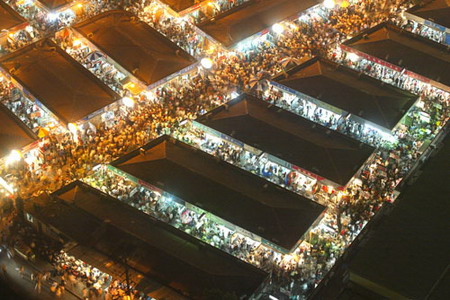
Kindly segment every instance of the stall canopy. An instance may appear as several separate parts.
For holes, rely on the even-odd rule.
[[[33,141],[37,140],[37,136],[19,119],[13,114],[5,107],[0,103],[0,158],[3,158],[13,150],[21,150],[25,146],[32,143]]]
[[[418,99],[414,95],[395,87],[386,84],[326,59],[317,57],[307,61],[300,65],[288,71],[287,75],[281,75],[275,78],[274,81],[339,108],[390,130],[396,125],[415,102]]]
[[[110,11],[94,17],[86,21],[76,25],[75,28],[105,53],[139,79],[149,85],[183,69],[195,62],[195,59],[171,41],[145,23],[141,21],[130,13],[123,11]]]
[[[326,208],[310,200],[287,190],[281,189],[274,184],[230,164],[224,162],[220,162],[212,156],[183,143],[171,141],[169,137],[164,136],[145,146],[146,151],[145,155],[141,155],[139,151],[135,151],[112,163],[115,167],[186,201],[275,244],[289,251],[301,239],[304,234],[321,215]]]
[[[193,6],[203,1],[193,0],[162,0],[160,1],[171,7],[174,11],[179,12],[180,12]]]
[[[420,177],[399,196],[393,208],[378,226],[370,229],[371,235],[356,252],[354,259],[350,261],[350,279],[366,288],[381,294],[384,299],[448,299],[450,294],[450,272],[449,268],[450,256],[450,238],[448,233],[450,226],[450,210],[448,206],[449,194],[448,179],[450,160],[450,136],[447,136],[436,156],[432,157],[422,170]]]
[[[56,10],[72,2],[71,0],[40,0],[38,1],[44,5],[48,10]]]
[[[25,20],[18,14],[8,5],[2,1],[0,1],[0,31],[3,30],[7,30],[21,24],[25,22]]]
[[[227,104],[229,108],[219,107],[198,120],[205,125],[231,136],[238,140],[269,153],[286,161],[332,181],[342,186],[346,185],[356,172],[369,157],[374,149],[368,145],[362,144],[346,136],[292,113],[273,106],[269,103],[245,94]]]
[[[363,32],[357,36],[345,42],[344,44],[360,51],[405,68],[408,70],[446,85],[450,87],[450,55],[447,46],[408,32],[388,23],[382,23]]]
[[[239,296],[248,295],[254,291],[266,277],[266,273],[222,251],[202,242],[167,224],[156,220],[142,212],[83,183],[77,181],[52,194],[53,203],[41,208],[36,209],[36,218],[54,227],[79,244],[107,255],[114,261],[126,261],[130,268],[158,282],[169,286],[174,289],[187,293],[194,298],[198,298],[205,290],[214,289],[234,293]]]
[[[415,6],[407,11],[412,14],[431,21],[435,23],[447,27],[445,28],[450,28],[450,0],[433,0],[421,5]]]
[[[260,1],[253,1],[247,5],[233,9],[213,19],[199,24],[199,27],[209,35],[227,47],[230,47],[245,39],[270,27],[274,24],[299,13],[319,3],[319,1],[313,0],[262,0]]]
[[[0,59],[1,66],[11,74],[20,84],[43,104],[48,109],[62,121],[66,123],[75,122],[97,111],[121,98],[90,72],[76,61],[49,39],[32,44]]]

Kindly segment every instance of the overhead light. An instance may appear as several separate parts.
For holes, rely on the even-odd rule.
[[[132,107],[134,106],[135,102],[132,98],[128,97],[124,97],[122,100],[123,104],[127,107],[133,108]]]
[[[59,17],[58,13],[49,13],[47,16],[48,20],[50,21],[54,21]]]
[[[281,24],[277,23],[273,25],[272,28],[272,29],[275,33],[280,34],[284,31],[284,27]]]
[[[354,62],[358,61],[359,57],[357,54],[353,53],[349,53],[348,56],[347,56],[350,61]]]
[[[334,0],[324,0],[323,4],[326,8],[330,9],[334,8],[336,3],[335,2]]]
[[[74,134],[77,132],[78,128],[78,126],[77,125],[73,123],[69,123],[68,126],[69,131]]]
[[[206,69],[210,69],[213,65],[213,63],[211,59],[209,58],[202,58],[200,62],[202,66]]]
[[[7,165],[17,162],[21,159],[22,155],[20,151],[16,150],[12,150],[9,155],[5,158],[5,161]]]

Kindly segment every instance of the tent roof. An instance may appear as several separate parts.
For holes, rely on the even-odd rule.
[[[74,26],[74,28],[95,44],[101,50],[139,79],[149,85],[183,69],[195,62],[194,58],[161,34],[145,23],[136,19],[130,12],[115,10],[103,13]]]
[[[162,0],[160,1],[166,4],[170,7],[176,12],[180,12],[193,6],[197,4],[197,3],[201,3],[203,1],[189,0]]]
[[[300,65],[288,71],[288,76],[281,75],[274,79],[277,82],[291,88],[344,110],[383,127],[388,129],[392,129],[400,121],[404,114],[415,102],[417,97],[407,92],[395,87],[385,84],[366,75],[362,75],[351,69],[337,64],[327,59],[317,57],[307,61]]]
[[[395,202],[392,212],[388,215],[384,216],[380,225],[372,230],[369,237],[356,253],[355,257],[350,263],[350,271],[378,285],[403,296],[408,299],[447,299],[450,294],[449,276],[450,272],[448,265],[450,261],[450,237],[448,233],[450,226],[450,221],[448,177],[448,167],[450,163],[450,137],[448,134],[440,151],[423,167],[422,173],[416,182],[411,186],[407,186],[405,190]]]
[[[41,209],[34,208],[36,218],[53,226],[75,241],[84,246],[105,254],[117,261],[117,257],[128,260],[128,265],[135,270],[146,276],[175,289],[189,293],[194,296],[198,296],[206,289],[217,289],[234,292],[239,296],[252,293],[262,282],[266,276],[264,272],[222,251],[202,242],[167,224],[156,220],[142,212],[83,183],[76,181],[52,194],[53,203],[44,205]]]
[[[224,162],[220,162],[212,156],[180,142],[173,143],[167,136],[164,136],[145,146],[146,152],[144,156],[135,151],[112,163],[116,167],[134,176],[205,210],[290,251],[325,209],[323,206],[287,190],[280,188],[274,184],[230,164]]]
[[[10,71],[11,75],[27,90],[41,102],[61,120],[67,123],[75,122],[104,107],[121,98],[91,73],[50,40],[46,39],[25,47],[0,59],[0,63],[3,68]]]
[[[438,24],[447,27],[445,28],[450,28],[450,0],[431,0],[424,4],[415,6],[407,11],[412,14],[431,21]]]
[[[10,150],[21,150],[25,146],[37,140],[37,136],[19,119],[2,104],[0,104],[0,158],[4,157],[12,151]]]
[[[387,61],[396,65],[400,65],[413,72],[441,83],[450,86],[450,54],[447,50],[446,46],[403,30],[393,25],[387,23],[383,23],[362,32],[357,36],[343,43],[360,51]]]
[[[346,185],[356,172],[372,153],[374,148],[368,146],[290,112],[272,106],[267,102],[255,98],[249,95],[244,95],[228,104],[228,111],[221,106],[198,120],[208,126],[282,159],[341,185]]]
[[[72,2],[72,0],[39,0],[47,9],[52,10],[58,9]]]
[[[202,30],[227,47],[232,46],[245,39],[271,26],[276,23],[307,9],[319,3],[317,0],[261,0],[259,1],[253,1],[231,10],[210,20],[203,22],[198,25]]]
[[[21,24],[25,22],[25,19],[24,19],[8,5],[2,1],[0,1],[0,31],[3,30],[7,30]]]

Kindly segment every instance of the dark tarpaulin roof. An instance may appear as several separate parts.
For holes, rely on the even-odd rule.
[[[369,281],[401,295],[407,299],[448,299],[450,294],[449,276],[450,248],[450,238],[449,231],[450,225],[449,190],[448,180],[450,160],[450,135],[447,135],[443,146],[439,151],[422,169],[423,173],[411,186],[407,186],[395,203],[390,215],[384,216],[379,226],[372,229],[370,235],[364,245],[360,247],[350,265],[350,271]]]
[[[341,134],[319,125],[292,113],[275,107],[264,101],[255,98],[249,95],[244,95],[228,104],[228,111],[221,106],[198,120],[208,126],[282,159],[341,185],[346,185],[356,172],[372,153],[374,149],[367,145],[358,142]]]
[[[107,249],[100,249],[95,245],[102,239],[112,239],[118,243],[122,242],[124,238],[125,232],[121,230],[114,231],[108,236],[106,231],[109,224],[108,220],[102,221],[85,211],[73,205],[69,202],[61,201],[44,194],[25,202],[24,210],[43,223],[52,227],[58,231],[58,238],[62,238],[66,242],[67,252],[79,259],[111,275],[115,278],[121,278],[124,280],[125,267],[122,261],[117,258],[117,254],[125,256],[132,253],[114,253]],[[129,271],[131,279],[141,288],[139,290],[153,297],[155,293],[165,292],[170,294],[171,299],[185,299],[180,294],[169,287],[157,282],[153,279],[140,276],[132,269]]]
[[[430,20],[433,22],[446,27],[446,28],[450,28],[450,0],[433,0],[421,5],[413,6],[408,12],[419,17]]]
[[[104,107],[121,98],[91,73],[50,40],[47,39],[42,41],[32,44],[0,59],[1,66],[6,70],[16,70],[10,73],[20,84],[41,102],[61,120],[67,123],[75,122]]]
[[[216,158],[181,142],[173,143],[165,136],[145,146],[146,152],[144,156],[135,151],[113,163],[118,168],[132,175],[205,210],[282,247],[289,250],[300,240],[303,235],[318,218],[325,208],[317,203],[275,185],[257,176],[224,162],[218,162]]]
[[[126,256],[131,267],[143,274],[175,289],[190,293],[196,299],[204,290],[211,289],[233,292],[239,296],[251,294],[262,282],[266,278],[266,273],[222,251],[202,242],[167,224],[156,220],[142,212],[87,185],[77,181],[52,194],[54,198],[65,202],[58,201],[56,211],[62,211],[49,217],[45,212],[46,208],[39,210],[37,218],[45,220],[76,241],[85,246],[114,257],[118,255]],[[77,226],[72,225],[77,222]],[[65,208],[68,212],[64,213]]]
[[[413,72],[441,83],[450,86],[450,54],[446,46],[403,30],[391,24],[383,23],[362,32],[357,36],[345,42],[344,44],[360,51],[387,61],[393,64],[401,66]]]
[[[227,47],[233,46],[244,39],[253,35],[271,26],[276,23],[307,9],[319,3],[321,1],[313,0],[262,0],[260,1],[255,1],[250,4],[230,10],[230,11],[211,20],[201,23],[198,25],[202,30]]]
[[[13,150],[21,150],[25,146],[37,140],[37,136],[19,119],[2,104],[0,104],[0,159],[8,154]]]
[[[145,23],[140,21],[130,13],[123,11],[109,11],[92,18],[75,26],[76,29],[100,48],[104,52],[126,69],[148,85],[162,79],[187,67],[196,61],[195,59],[175,44]]]
[[[12,28],[25,22],[25,20],[16,12],[8,5],[2,1],[0,1],[0,31],[6,29],[6,30]]]
[[[160,1],[171,7],[174,11],[179,12],[180,12],[197,4],[202,2],[204,1],[192,0],[162,0]]]
[[[71,0],[39,0],[44,6],[50,10],[54,10],[64,6],[72,2]]]
[[[274,79],[276,82],[320,100],[388,129],[392,129],[401,119],[405,113],[415,102],[417,97],[407,92],[393,86],[385,84],[368,76],[360,74],[352,69],[343,66],[326,59],[316,57],[288,71],[288,76],[281,75]]]

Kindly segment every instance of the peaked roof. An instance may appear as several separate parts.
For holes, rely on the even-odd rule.
[[[147,24],[141,21],[131,13],[120,10],[115,10],[103,13],[87,20],[74,26],[74,28],[84,35],[87,39],[91,40],[101,51],[105,53],[139,79],[149,85],[183,69],[195,62],[194,58],[182,49]]]
[[[198,121],[208,126],[233,137],[243,142],[273,155],[295,165],[341,185],[345,186],[371,154],[375,148],[360,143],[339,133],[310,121],[288,111],[271,106],[268,102],[263,101],[249,95],[243,95],[228,104],[227,110],[222,107],[217,108],[207,115],[200,117]]]
[[[61,120],[66,123],[75,122],[118,100],[120,96],[114,92],[107,86],[49,39],[45,39],[29,45],[1,58],[0,64],[4,69],[9,71],[14,78],[27,90],[41,102]]]
[[[357,36],[345,42],[344,44],[363,52],[389,62],[395,65],[398,65],[418,74],[441,83],[450,87],[450,54],[447,46],[422,37],[409,32],[388,23],[383,23],[362,32]]]
[[[116,167],[181,199],[197,206],[217,216],[288,250],[295,246],[309,228],[318,218],[325,208],[321,205],[287,190],[280,188],[274,184],[232,165],[218,160],[212,156],[181,142],[173,142],[166,135],[144,146],[147,152],[143,155],[135,151],[112,163]]]
[[[48,9],[51,10],[55,10],[60,8],[68,4],[74,2],[71,0],[37,0],[40,2]]]
[[[0,1],[0,31],[3,30],[7,30],[23,23],[27,21],[24,19],[7,4],[2,1]]]
[[[274,81],[327,103],[344,110],[353,114],[390,130],[395,127],[404,115],[416,101],[417,97],[412,94],[390,85],[384,84],[380,81],[365,75],[363,75],[347,67],[343,66],[324,58],[315,57],[288,71],[288,76],[282,75],[275,78]]]
[[[407,11],[412,14],[431,21],[438,24],[447,27],[445,28],[450,28],[450,0],[432,0],[423,4],[415,6]]]
[[[51,198],[46,204],[30,205],[28,210],[32,210],[34,216],[43,222],[53,226],[84,247],[88,248],[107,255],[113,260],[118,261],[118,257],[125,259],[131,268],[150,278],[154,279],[175,289],[188,293],[194,298],[198,298],[205,290],[216,289],[235,293],[239,296],[251,294],[262,282],[267,274],[253,266],[246,263],[222,251],[202,242],[167,224],[156,220],[142,212],[83,183],[75,181],[52,194]]]
[[[37,136],[19,119],[2,104],[0,104],[0,158],[2,158],[8,154],[13,150],[20,150],[27,145],[32,143],[33,141],[37,140]]]
[[[233,9],[210,20],[203,22],[198,25],[202,30],[227,47],[230,47],[247,38],[268,28],[274,24],[287,18],[295,15],[319,3],[321,1],[313,0],[261,0],[259,1],[253,1]]]
[[[450,220],[448,176],[448,167],[450,163],[450,135],[447,134],[442,146],[423,167],[420,177],[411,185],[406,187],[394,204],[389,214],[383,217],[382,222],[371,230],[370,235],[357,251],[355,256],[350,262],[350,271],[363,278],[369,287],[376,285],[398,295],[402,295],[406,299],[447,299],[450,294],[449,278],[450,274],[449,264],[450,260],[450,238],[448,234],[450,226]]]
[[[166,4],[175,11],[178,12],[180,12],[193,6],[204,1],[200,0],[202,1],[194,0],[162,0],[160,1]]]

